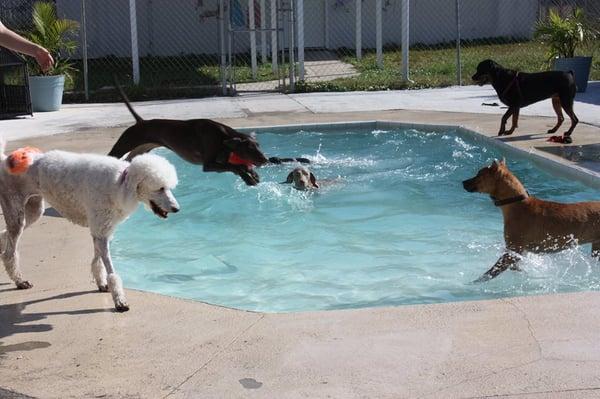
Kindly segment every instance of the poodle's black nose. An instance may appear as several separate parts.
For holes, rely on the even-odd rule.
[[[176,213],[179,212],[180,209],[176,207],[172,207],[171,210],[172,213]]]

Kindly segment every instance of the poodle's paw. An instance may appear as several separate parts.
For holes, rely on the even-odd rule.
[[[129,306],[125,301],[119,300],[115,302],[115,310],[120,313],[125,312],[129,310]]]
[[[21,281],[17,283],[16,284],[17,289],[28,289],[33,287],[33,284],[28,281]]]
[[[106,283],[104,284],[102,284],[98,285],[98,288],[99,292],[108,292],[109,290],[108,284]]]

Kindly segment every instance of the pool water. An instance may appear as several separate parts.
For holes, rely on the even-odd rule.
[[[263,132],[258,135],[263,150],[270,156],[303,156],[312,160],[311,169],[319,179],[331,180],[316,192],[300,192],[287,185],[280,184],[295,165],[272,165],[258,169],[262,182],[251,188],[231,173],[203,173],[199,167],[186,163],[167,150],[158,151],[176,165],[181,184],[174,190],[182,210],[165,221],[141,209],[118,228],[113,245],[114,260],[126,286],[235,308],[271,312],[333,309],[440,302],[583,290],[600,289],[600,264],[590,256],[590,245],[550,255],[528,255],[521,265],[524,272],[508,271],[490,282],[479,284],[470,283],[492,266],[503,251],[502,216],[487,195],[464,192],[461,181],[474,175],[479,168],[504,155],[496,148],[451,131],[439,132],[404,129],[364,130],[353,128],[323,132],[301,131],[294,133]],[[523,159],[507,159],[509,167],[523,182],[531,194],[545,199],[567,202],[598,199],[597,191],[576,181],[558,178]]]

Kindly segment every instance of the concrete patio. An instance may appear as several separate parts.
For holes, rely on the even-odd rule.
[[[238,398],[593,398],[600,397],[600,349],[598,342],[600,293],[590,292],[472,302],[284,314],[268,314],[240,311],[128,289],[131,311],[121,314],[113,312],[110,294],[96,292],[90,271],[92,246],[88,231],[58,218],[46,216],[25,233],[21,247],[23,270],[35,287],[23,291],[14,289],[5,273],[0,273],[0,397],[19,398]],[[361,120],[391,120],[400,122],[462,125],[490,137],[497,134],[500,108],[480,106],[492,96],[487,88],[471,87],[436,91],[297,95],[269,95],[135,104],[143,117],[214,118],[235,127]],[[31,143],[45,150],[54,148],[105,153],[132,118],[122,104],[66,106],[62,111],[18,120],[0,121],[0,133],[10,139],[9,149]],[[524,149],[561,146],[547,142],[545,131],[555,123],[549,101],[523,110],[519,131],[503,141]],[[600,144],[600,86],[596,86],[574,107],[582,122],[574,133],[575,145]],[[578,162],[541,151],[547,157],[571,166]]]

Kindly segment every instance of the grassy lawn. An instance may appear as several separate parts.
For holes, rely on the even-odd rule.
[[[304,83],[299,86],[300,91],[337,91],[360,90],[382,90],[393,89],[442,87],[456,84],[456,49],[448,47],[435,49],[410,49],[410,79],[414,82],[407,84],[401,80],[401,66],[402,58],[400,49],[396,49],[384,51],[384,69],[379,69],[376,64],[376,54],[372,51],[367,51],[361,60],[343,53],[339,56],[343,61],[354,65],[359,72],[360,76],[349,78],[342,78],[327,82],[309,83]],[[471,77],[480,61],[490,58],[508,68],[531,72],[544,70],[548,69],[548,65],[545,46],[537,42],[523,42],[518,43],[487,45],[462,45],[461,50],[462,72],[462,84],[472,84]],[[596,46],[595,56],[590,80],[600,80],[600,52]],[[593,49],[589,49],[589,54],[594,53]]]
[[[119,101],[115,90],[108,89],[113,86],[113,76],[117,77],[132,99],[156,99],[206,96],[220,93],[220,74],[219,57],[212,55],[188,55],[172,57],[141,57],[140,62],[140,85],[132,86],[131,59],[114,57],[89,60],[89,83],[93,101]],[[352,64],[360,72],[360,76],[315,83],[299,82],[296,86],[297,92],[408,89],[442,87],[456,84],[456,49],[450,45],[433,48],[413,48],[410,52],[410,84],[401,80],[401,49],[387,49],[384,53],[384,67],[380,70],[376,65],[376,56],[373,50],[366,50],[361,61],[353,57],[353,50],[337,50],[342,61]],[[506,67],[523,71],[539,71],[548,69],[545,45],[529,41],[503,44],[463,44],[461,51],[463,84],[472,84],[470,77],[481,60],[491,58]],[[272,72],[270,63],[259,65],[256,79],[252,78],[248,54],[236,56],[235,77],[236,83],[258,82],[278,79]],[[67,101],[82,101],[83,81],[82,66],[80,61],[74,65],[80,71],[74,77],[73,92],[66,96]],[[581,54],[594,54],[594,58],[590,80],[600,80],[600,41],[596,46],[582,50]],[[288,65],[282,65],[282,73],[287,70]]]

